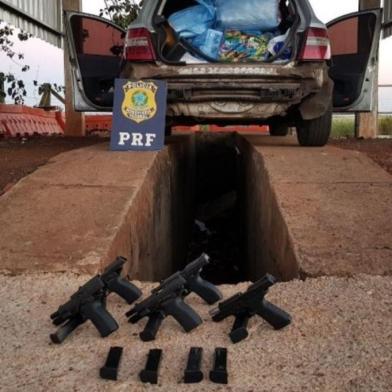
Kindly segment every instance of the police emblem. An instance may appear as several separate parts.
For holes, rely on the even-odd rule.
[[[123,86],[124,98],[122,105],[122,112],[124,116],[138,123],[152,119],[157,113],[156,93],[159,88],[152,82],[146,82],[142,81],[134,82],[129,81]]]

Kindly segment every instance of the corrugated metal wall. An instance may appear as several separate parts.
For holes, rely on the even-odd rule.
[[[392,0],[384,0],[384,24],[387,24],[387,26],[385,30],[384,31],[384,38],[386,38],[390,36],[392,36]]]
[[[54,45],[61,47],[62,43],[61,35],[62,27],[62,7],[61,0],[0,0],[0,20],[2,20],[24,30],[25,31]],[[34,23],[34,20],[29,19],[27,16],[38,21],[40,23]]]

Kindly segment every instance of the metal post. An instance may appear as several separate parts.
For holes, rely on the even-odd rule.
[[[74,111],[73,106],[72,98],[73,94],[73,87],[71,73],[72,72],[69,57],[68,45],[66,41],[64,44],[64,61],[65,83],[65,109],[66,121],[65,128],[64,132],[65,136],[85,136],[85,123],[84,114],[80,113]],[[82,0],[63,0],[63,11],[81,11],[82,7]]]
[[[376,70],[374,73],[374,81],[375,89],[373,99],[374,103],[374,107],[372,112],[368,113],[357,113],[355,120],[355,136],[359,138],[376,138],[378,134],[378,68],[378,55],[377,58],[377,63]],[[369,9],[380,8],[381,4],[381,0],[359,0],[359,9],[360,11]]]
[[[5,90],[5,80],[4,73],[1,73],[0,71],[0,104],[4,104],[5,102],[5,95],[6,97]]]
[[[42,85],[41,85],[40,89],[42,97],[41,98],[40,102],[37,107],[46,109],[48,108],[52,108],[51,101],[51,87],[50,83],[46,83]]]

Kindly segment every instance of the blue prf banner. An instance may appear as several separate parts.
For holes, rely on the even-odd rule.
[[[155,151],[160,150],[164,147],[165,129],[165,125],[167,102],[167,85],[165,81],[155,80],[144,80],[134,81],[127,79],[116,79],[115,84],[113,112],[113,123],[111,137],[111,150],[116,151]]]

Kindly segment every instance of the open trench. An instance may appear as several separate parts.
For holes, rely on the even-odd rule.
[[[136,215],[132,221],[129,256],[131,262],[129,275],[142,280],[161,280],[180,269],[204,252],[210,256],[210,264],[204,268],[202,275],[215,284],[232,283],[256,280],[268,272],[285,281],[298,275],[294,253],[285,223],[281,215],[262,162],[247,139],[235,133],[199,133],[195,135],[175,138],[169,142],[168,154],[161,156],[149,176],[150,198],[148,211],[143,207],[146,203],[145,196],[134,202]]]
[[[189,242],[187,258],[190,262],[203,252],[207,253],[211,259],[210,264],[203,269],[204,277],[216,284],[237,282],[247,280],[246,261],[246,251],[243,243],[242,230],[239,181],[240,172],[239,161],[239,151],[236,145],[235,135],[231,134],[221,135],[199,134],[196,139],[195,168],[195,185],[192,230]]]
[[[157,281],[167,277],[204,251],[211,256],[211,262],[204,272],[215,283],[256,280],[268,271],[283,280],[323,276],[352,276],[359,273],[383,275],[391,275],[391,176],[363,155],[331,147],[320,149],[302,149],[290,138],[270,138],[259,135],[217,134],[177,134],[167,138],[166,147],[158,152],[113,154],[105,143],[57,155],[46,165],[26,177],[0,198],[0,269],[8,273],[39,272],[68,272],[96,274],[120,255],[127,257],[129,278],[137,280]]]

